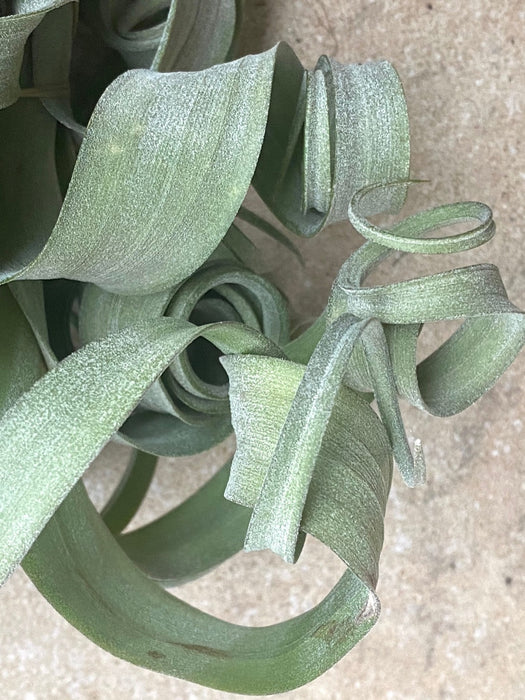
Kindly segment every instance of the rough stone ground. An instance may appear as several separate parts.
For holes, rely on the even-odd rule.
[[[291,699],[418,700],[444,698],[514,700],[525,697],[524,545],[525,541],[524,353],[496,386],[476,405],[455,418],[441,420],[406,410],[410,434],[424,439],[429,470],[428,484],[416,490],[407,490],[396,475],[387,514],[379,591],[382,602],[382,617],[367,638],[329,672],[307,686],[282,696]],[[394,62],[405,85],[412,126],[413,174],[433,181],[411,194],[414,209],[459,199],[479,199],[493,206],[499,235],[482,250],[448,260],[422,259],[415,264],[419,274],[473,261],[492,260],[499,265],[511,299],[525,308],[525,266],[524,227],[525,153],[523,131],[525,112],[525,70],[523,66],[525,10],[520,0],[451,2],[410,0],[285,0],[249,0],[247,51],[266,50],[280,38],[289,41],[308,68],[325,51],[345,63],[384,58]],[[173,698],[206,700],[237,697],[138,669],[103,652],[63,621],[35,590],[22,572],[18,572],[0,593],[0,686],[2,698],[96,700]],[[293,570],[269,554],[239,555],[200,582],[185,586],[179,594],[198,606],[235,622],[265,625],[305,610],[323,597],[342,571],[337,559],[314,542],[309,542],[303,558]],[[305,271],[281,253],[269,257],[268,268],[275,279],[282,281],[302,317],[320,312],[338,266],[359,243],[349,226],[335,226],[316,240],[301,245],[308,262]],[[176,467],[164,464],[143,521],[184,497],[212,472],[222,458],[217,454],[207,455],[196,470],[186,461]],[[415,273],[407,256],[383,267],[376,279],[400,279]],[[117,452],[112,447],[96,466],[106,485],[118,477]]]

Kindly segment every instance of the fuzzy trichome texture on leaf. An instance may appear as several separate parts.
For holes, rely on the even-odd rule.
[[[257,55],[236,56],[242,0],[124,1],[21,0],[4,4],[0,24],[1,235],[0,242],[0,579],[3,583],[21,562],[36,586],[65,618],[104,649],[133,663],[219,689],[248,694],[278,693],[302,685],[329,668],[367,633],[380,615],[376,588],[384,517],[395,461],[408,487],[424,482],[425,466],[421,445],[409,448],[397,398],[435,415],[447,417],[468,407],[498,380],[525,342],[525,317],[508,299],[497,268],[486,263],[391,284],[364,286],[365,277],[396,249],[412,254],[455,253],[483,244],[495,234],[491,210],[480,202],[458,202],[422,211],[385,230],[370,220],[374,214],[399,212],[410,184],[408,115],[400,79],[388,61],[344,65],[324,56],[308,71],[285,42]],[[252,628],[226,623],[186,604],[163,589],[197,578],[240,550],[271,549],[290,563],[299,557],[306,534],[316,537],[339,556],[348,569],[326,598],[308,613],[269,627]],[[295,236],[312,237],[330,223],[348,220],[367,241],[342,265],[324,312],[304,333],[291,338],[287,305],[280,291],[256,271],[257,251],[245,228],[253,225],[297,256],[297,248],[283,231],[242,204],[252,184],[275,217]],[[232,460],[188,500],[145,527],[124,532],[147,494],[159,456],[194,455],[218,444],[234,430],[238,445]],[[133,447],[133,459],[101,514],[92,505],[80,477],[110,440]],[[464,319],[453,335],[421,363],[416,362],[417,339],[425,322]],[[451,236],[429,235],[459,221],[465,232]]]

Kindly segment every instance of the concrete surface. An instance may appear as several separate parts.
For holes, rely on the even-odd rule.
[[[396,475],[388,509],[379,588],[383,611],[377,626],[343,661],[307,687],[282,695],[293,700],[477,698],[515,700],[525,697],[524,546],[525,542],[524,381],[525,357],[523,353],[494,389],[476,405],[455,418],[440,420],[406,409],[408,432],[425,443],[429,474],[427,486],[409,491]],[[249,1],[247,46],[252,52],[268,48],[279,39],[288,40],[308,67],[325,51],[345,63],[386,57],[395,64],[404,82],[411,116],[414,176],[432,179],[431,184],[412,193],[412,207],[418,208],[460,199],[479,199],[493,206],[498,228],[496,239],[482,250],[448,259],[398,260],[395,265],[385,265],[375,279],[391,280],[483,260],[498,263],[512,301],[525,309],[525,263],[524,228],[525,152],[523,142],[525,107],[525,71],[523,64],[525,9],[520,0],[447,2],[443,0],[369,0]],[[0,593],[0,695],[4,698],[29,699],[66,698],[82,700],[133,698],[225,699],[233,696],[136,668],[103,652],[61,619],[19,570]],[[185,586],[177,593],[205,610],[243,624],[268,624],[304,610],[322,598],[337,579],[342,567],[334,556],[312,540],[295,569],[285,565],[270,554],[240,554],[200,581]],[[358,236],[343,224],[302,245],[307,261],[306,271],[281,254],[270,254],[268,268],[275,279],[282,280],[301,317],[320,312],[338,266],[358,244]],[[211,473],[231,444],[202,459],[197,469],[188,460],[163,466],[142,522],[185,497]],[[106,486],[117,477],[118,450],[111,447],[95,468]],[[437,329],[431,344],[447,330]],[[99,486],[93,497],[101,499],[103,489]]]

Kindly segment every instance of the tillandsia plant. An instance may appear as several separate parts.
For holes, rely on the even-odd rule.
[[[421,445],[409,449],[397,397],[437,416],[450,416],[468,407],[495,383],[525,343],[525,318],[508,299],[497,268],[486,263],[383,286],[362,286],[367,275],[394,251],[429,254],[460,252],[482,244],[495,234],[491,210],[479,201],[447,204],[417,213],[386,229],[370,222],[374,214],[399,212],[410,184],[408,116],[402,86],[394,68],[387,61],[344,66],[323,55],[313,70],[305,70],[287,43],[262,53],[235,58],[243,2],[231,0],[15,0],[5,3],[0,21],[1,225],[0,253],[2,338],[0,348],[0,578],[3,583],[20,563],[43,595],[71,623],[103,648],[132,663],[216,688],[247,694],[281,692],[308,682],[330,667],[368,632],[380,615],[376,587],[385,513],[394,459],[408,487],[424,482],[425,468]],[[298,558],[307,532],[340,556],[348,569],[322,603],[294,619],[259,629],[230,624],[191,607],[163,589],[202,575],[237,551],[271,549],[290,563]],[[289,232],[310,238],[331,222],[348,220],[367,241],[341,266],[324,313],[304,332],[291,339],[286,303],[276,287],[253,270],[253,244],[242,228],[253,224],[295,252],[289,238],[243,204],[250,183]],[[123,533],[148,491],[158,456],[194,455],[219,443],[234,430],[238,444],[233,459],[187,501],[144,527]],[[101,513],[93,507],[80,477],[109,440],[133,446],[133,460]],[[424,322],[465,319],[451,337],[418,365],[415,348]],[[449,224],[476,221],[461,234],[428,236]]]

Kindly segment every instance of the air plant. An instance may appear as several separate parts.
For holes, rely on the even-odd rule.
[[[281,692],[308,682],[330,667],[368,632],[380,614],[375,588],[394,459],[408,487],[424,482],[425,468],[421,445],[410,451],[397,396],[436,416],[450,416],[468,407],[495,383],[525,343],[525,317],[508,299],[497,268],[484,263],[383,286],[362,286],[368,273],[395,251],[430,254],[459,252],[481,245],[495,234],[491,210],[480,202],[459,202],[421,211],[386,229],[370,222],[374,214],[399,212],[410,184],[408,119],[402,85],[388,61],[344,66],[324,56],[308,71],[285,42],[259,54],[235,58],[242,2],[231,0],[126,1],[15,0],[4,4],[0,25],[0,85],[2,236],[0,250],[2,341],[0,348],[0,578],[3,583],[20,563],[43,595],[72,624],[101,647],[132,663],[216,688],[247,694]],[[237,551],[271,549],[288,562],[296,562],[308,532],[340,556],[348,569],[321,604],[294,619],[258,629],[230,624],[191,607],[163,589],[202,575]],[[291,339],[286,301],[277,288],[253,269],[252,245],[242,225],[253,224],[295,252],[289,237],[242,204],[251,183],[282,225],[298,236],[312,237],[330,223],[348,220],[367,241],[340,267],[325,311],[305,332]],[[220,443],[233,429],[238,443],[234,458],[187,501],[140,529],[124,532],[147,493],[158,456],[193,455]],[[93,507],[80,477],[110,439],[133,447],[133,458],[114,494],[100,513]],[[415,348],[424,322],[465,319],[451,337],[418,365]],[[458,235],[428,236],[451,223],[475,221],[475,226]]]

